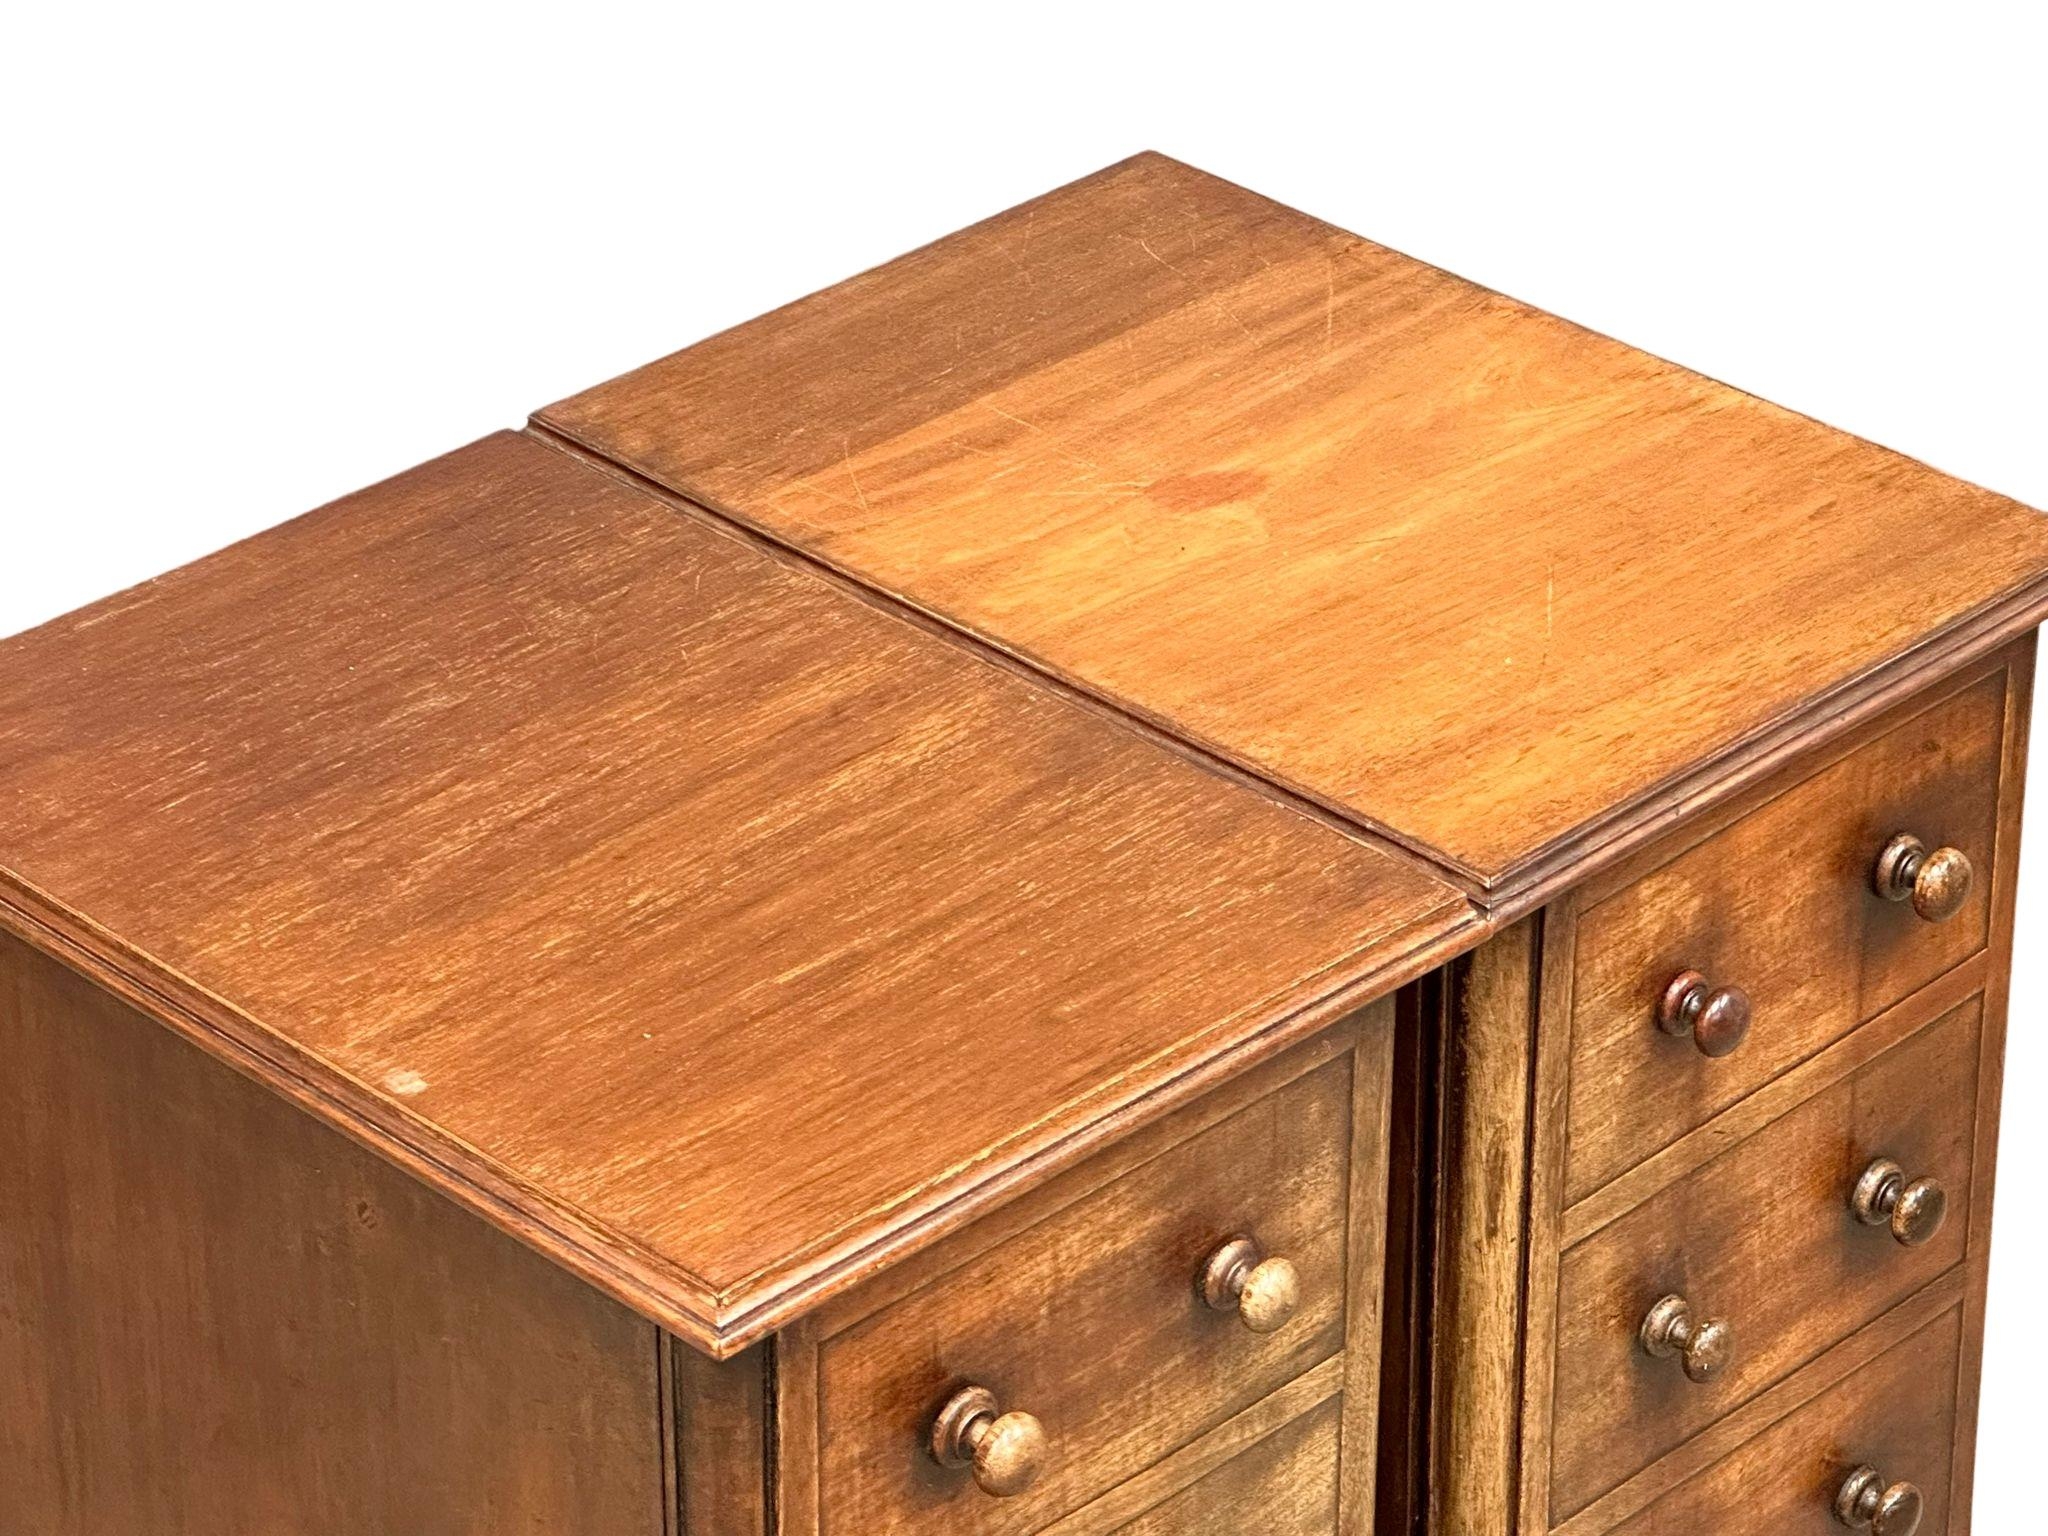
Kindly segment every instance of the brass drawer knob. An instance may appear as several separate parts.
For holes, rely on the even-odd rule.
[[[1656,1019],[1663,1032],[1675,1036],[1690,1035],[1701,1055],[1719,1059],[1736,1051],[1748,1037],[1753,1012],[1748,995],[1736,986],[1712,987],[1705,975],[1697,970],[1685,970],[1673,978],[1660,996]]]
[[[1965,905],[1973,885],[1974,869],[1968,856],[1956,848],[1944,846],[1929,852],[1919,838],[1903,832],[1893,837],[1880,853],[1873,874],[1873,885],[1878,895],[1893,902],[1910,900],[1917,915],[1930,922],[1940,922],[1954,916]]]
[[[1924,1515],[1924,1498],[1920,1489],[1909,1481],[1887,1485],[1877,1470],[1867,1465],[1855,1469],[1843,1483],[1833,1504],[1837,1522],[1852,1529],[1872,1531],[1873,1536],[1915,1536]]]
[[[971,1467],[974,1480],[982,1490],[994,1497],[1011,1497],[1027,1491],[1043,1473],[1049,1458],[1049,1440],[1040,1420],[1026,1412],[1000,1412],[996,1396],[983,1386],[968,1386],[955,1393],[941,1410],[932,1428],[930,1447],[935,1460],[946,1467]]]
[[[1682,1297],[1674,1295],[1662,1298],[1649,1311],[1640,1327],[1641,1348],[1654,1359],[1678,1357],[1687,1378],[1697,1383],[1708,1383],[1722,1374],[1734,1358],[1734,1336],[1730,1324],[1721,1319],[1696,1319],[1689,1303]]]
[[[1264,1257],[1258,1244],[1247,1236],[1232,1237],[1212,1253],[1198,1275],[1198,1289],[1206,1304],[1217,1311],[1235,1311],[1247,1329],[1260,1334],[1275,1332],[1296,1316],[1301,1298],[1301,1280],[1296,1266],[1283,1257]]]
[[[1947,1198],[1945,1187],[1930,1176],[1908,1181],[1902,1166],[1887,1158],[1871,1162],[1851,1191],[1850,1206],[1858,1221],[1870,1226],[1888,1225],[1895,1240],[1911,1248],[1929,1242],[1940,1230],[1946,1218]]]

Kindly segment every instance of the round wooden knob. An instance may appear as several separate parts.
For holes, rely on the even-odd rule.
[[[942,1466],[970,1466],[977,1486],[994,1497],[1011,1497],[1027,1491],[1043,1473],[1049,1459],[1049,1440],[1041,1422],[1028,1412],[1000,1412],[995,1394],[980,1386],[968,1386],[952,1395],[934,1422],[931,1438],[931,1453]]]
[[[1893,837],[1880,854],[1873,873],[1873,885],[1878,895],[1890,901],[1911,901],[1915,914],[1932,923],[1953,917],[1967,901],[1975,875],[1969,856],[1952,847],[1941,847],[1929,852],[1919,838],[1903,832]]]
[[[1734,1358],[1734,1338],[1731,1326],[1722,1319],[1696,1319],[1689,1303],[1682,1296],[1664,1296],[1648,1311],[1640,1330],[1640,1342],[1645,1352],[1653,1358],[1678,1357],[1687,1377],[1697,1383],[1708,1383],[1722,1374]]]
[[[1865,1465],[1854,1470],[1840,1487],[1833,1509],[1838,1522],[1852,1529],[1870,1531],[1875,1536],[1914,1536],[1923,1520],[1925,1501],[1920,1489],[1908,1481],[1887,1485],[1876,1469]]]
[[[1868,1226],[1887,1225],[1896,1241],[1907,1247],[1923,1245],[1940,1231],[1946,1217],[1947,1197],[1944,1186],[1931,1176],[1908,1181],[1901,1165],[1889,1159],[1872,1161],[1853,1187],[1849,1204],[1858,1220]]]
[[[1687,969],[1672,979],[1659,998],[1657,1021],[1662,1031],[1675,1036],[1690,1035],[1701,1055],[1719,1059],[1736,1051],[1747,1038],[1753,1016],[1749,996],[1738,987],[1712,987],[1703,972]]]
[[[1228,1240],[1209,1257],[1198,1276],[1198,1288],[1206,1304],[1219,1311],[1236,1311],[1246,1328],[1263,1335],[1280,1329],[1296,1315],[1301,1301],[1301,1281],[1296,1266],[1284,1258],[1263,1256],[1257,1242],[1241,1235]]]

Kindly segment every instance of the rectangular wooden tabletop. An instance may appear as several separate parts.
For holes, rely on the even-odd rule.
[[[2022,506],[1165,159],[1145,154],[538,413],[541,426],[864,581],[1185,741],[1423,852],[1488,901],[1524,891],[1773,748],[1773,732],[1799,728],[1963,647],[1987,648],[2039,619],[2048,564],[2048,522]]]
[[[928,632],[530,437],[502,433],[0,646],[0,920],[703,1347],[733,1350],[880,1256],[933,1235],[1118,1128],[1411,976],[1478,932],[1471,905],[1412,860],[1320,823],[956,643]]]

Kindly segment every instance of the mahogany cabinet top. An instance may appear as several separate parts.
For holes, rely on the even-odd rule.
[[[1398,983],[1478,923],[1469,903],[1409,859],[1364,845],[525,435],[500,434],[0,646],[0,919],[705,1348],[733,1350],[890,1248],[940,1230],[1120,1123]]]
[[[2048,523],[2013,503],[1482,290],[1159,157],[1144,156],[685,352],[206,560],[0,644],[0,921],[703,1348],[726,1353],[1133,1125],[1474,944],[1489,929],[1806,740],[2042,617]]]
[[[2017,504],[1157,156],[1145,154],[539,413],[537,423],[725,516],[749,524],[1283,788],[1423,852],[1473,892],[1503,903],[1732,774],[1801,726],[1955,645],[1991,641],[2037,620],[2048,563],[2048,522]]]

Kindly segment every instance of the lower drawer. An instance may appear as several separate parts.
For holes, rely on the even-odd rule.
[[[1839,1536],[1871,1525],[1839,1523],[1834,1510],[1846,1482],[1867,1468],[1864,1482],[1898,1502],[1892,1529],[1906,1528],[1905,1508],[1916,1496],[1924,1508],[1916,1536],[1946,1536],[1963,1323],[1961,1309],[1952,1309],[1696,1476],[1674,1487],[1612,1531],[1611,1536],[1652,1536],[1711,1531],[1736,1536]]]
[[[1135,1520],[1117,1528],[1116,1536],[1219,1536],[1223,1533],[1259,1533],[1263,1536],[1327,1536],[1337,1528],[1340,1401],[1332,1399],[1290,1423]]]

